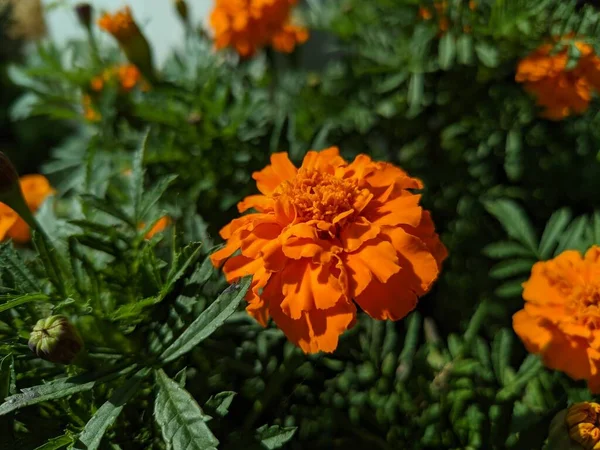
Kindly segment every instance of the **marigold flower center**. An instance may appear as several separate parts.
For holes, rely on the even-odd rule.
[[[567,308],[576,322],[584,325],[592,330],[600,329],[600,286],[590,285],[583,285],[575,288],[567,300]]]
[[[316,220],[331,223],[338,223],[351,217],[355,212],[353,207],[360,192],[355,181],[341,179],[333,175],[313,170],[300,169],[296,177],[289,181],[282,183],[274,194],[275,197],[286,197],[295,208],[297,221],[302,222]],[[345,213],[349,215],[342,217],[338,217]]]

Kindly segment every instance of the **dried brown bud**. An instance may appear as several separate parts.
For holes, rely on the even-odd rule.
[[[78,332],[65,316],[59,315],[55,315],[38,321],[31,334],[29,341],[29,347],[38,357],[51,362],[65,364],[71,364],[83,347],[83,342]]]
[[[82,26],[88,29],[91,29],[93,10],[91,3],[78,3],[74,8],[77,15],[79,21]]]
[[[183,22],[187,23],[188,17],[189,15],[188,6],[185,0],[174,0],[175,6],[179,16]]]

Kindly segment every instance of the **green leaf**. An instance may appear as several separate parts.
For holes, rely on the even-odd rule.
[[[502,389],[496,396],[497,400],[501,402],[507,401],[508,399],[518,397],[529,381],[537,375],[543,369],[543,365],[541,359],[534,355],[528,355],[521,367],[515,378],[511,381],[509,385]]]
[[[566,250],[576,250],[583,251],[587,248],[587,244],[584,239],[584,234],[588,224],[588,219],[584,216],[580,216],[574,220],[561,236],[559,244],[553,254],[558,255]]]
[[[203,286],[211,277],[215,273],[215,269],[210,259],[210,257],[206,257],[202,264],[201,264],[187,281],[187,285],[192,285]],[[212,254],[211,250],[208,254]]]
[[[487,201],[483,203],[488,212],[497,218],[509,236],[520,242],[537,256],[537,240],[534,229],[522,208],[512,200],[500,199],[501,200]]]
[[[478,42],[475,46],[475,51],[478,57],[482,64],[490,68],[494,68],[498,66],[499,62],[499,53],[497,48],[495,44],[484,42]]]
[[[518,297],[522,295],[523,288],[522,285],[527,279],[525,278],[521,278],[504,283],[495,289],[494,293],[499,297],[504,298],[509,298]]]
[[[257,429],[257,437],[263,446],[264,447],[270,450],[280,448],[292,439],[297,429],[296,427],[282,427],[275,425],[268,427],[266,424]]]
[[[62,398],[73,394],[90,390],[98,383],[108,381],[122,376],[133,370],[135,366],[128,366],[121,370],[102,374],[90,373],[52,381],[46,384],[36,386],[29,388],[21,389],[21,393],[13,395],[5,399],[4,403],[0,404],[0,416],[7,414],[18,409],[40,403],[46,401]]]
[[[14,359],[11,353],[0,359],[0,400],[4,400],[5,398],[9,396],[14,373]]]
[[[40,292],[40,288],[35,277],[31,273],[24,264],[20,256],[14,249],[11,242],[8,242],[0,244],[0,269],[7,271],[13,278],[15,283],[15,287],[22,293]]]
[[[99,448],[102,439],[106,431],[115,421],[121,412],[124,406],[135,394],[139,388],[142,381],[149,373],[149,369],[145,368],[138,372],[122,386],[114,392],[110,399],[101,406],[87,423],[82,432],[77,443],[74,447],[75,450],[95,450]]]
[[[137,228],[136,222],[122,209],[113,202],[97,197],[93,195],[86,194],[82,194],[81,197],[88,205],[113,217],[118,219],[127,224],[133,228]]]
[[[595,244],[600,245],[600,213],[599,211],[595,211],[593,215],[593,222],[592,226],[593,230],[593,240],[592,244]]]
[[[189,267],[196,263],[201,255],[202,243],[191,243],[183,250],[182,254],[187,254],[189,255],[185,261],[181,266],[177,267],[177,265],[179,258],[175,260],[167,276],[165,284],[161,289],[159,297],[162,300],[171,290],[179,279],[185,274]]]
[[[509,380],[507,378],[507,370],[510,366],[510,360],[512,353],[513,335],[508,329],[503,328],[496,335],[492,343],[492,364],[497,378],[502,385],[507,385]]]
[[[522,246],[520,243],[512,241],[500,241],[502,242],[497,242],[487,245],[483,250],[483,254],[490,258],[495,259],[502,259],[507,257],[528,256],[535,256],[533,252],[529,249]]]
[[[170,185],[177,177],[177,175],[171,175],[165,177],[154,183],[148,192],[144,194],[142,198],[140,207],[139,216],[140,220],[144,220],[149,213],[151,209],[159,200],[163,196],[167,189]]]
[[[20,305],[36,301],[49,301],[51,298],[44,294],[28,294],[13,298],[4,303],[0,304],[0,313]]]
[[[223,418],[228,412],[231,404],[236,394],[235,392],[231,391],[224,391],[210,397],[206,403],[205,406],[206,409]]]
[[[472,36],[469,34],[462,34],[457,40],[456,51],[457,49],[457,59],[459,63],[467,65],[472,63],[474,55],[473,40]]]
[[[69,273],[65,268],[65,263],[54,246],[50,242],[43,232],[33,231],[32,241],[38,253],[40,259],[44,267],[47,277],[56,290],[59,295],[64,298],[69,297],[72,293],[69,288],[72,284]]]
[[[413,108],[420,107],[422,103],[423,99],[424,91],[424,77],[422,73],[413,73],[410,79],[408,89],[408,101],[409,105]]]
[[[229,287],[204,311],[197,318],[161,355],[161,359],[163,363],[169,362],[183,355],[191,350],[215,331],[233,314],[244,297],[251,283],[251,278],[247,277],[240,282]]]
[[[406,380],[410,374],[415,353],[417,349],[419,341],[419,336],[422,323],[422,316],[416,311],[411,313],[407,319],[407,328],[404,340],[404,344],[398,362],[404,366],[404,369],[401,373],[400,380]]]
[[[504,165],[507,176],[512,181],[516,181],[520,179],[522,175],[524,167],[522,159],[522,139],[520,131],[514,130],[510,130],[507,136],[505,150],[505,160]]]
[[[73,435],[69,433],[52,439],[44,444],[34,449],[37,450],[58,450],[63,448],[73,443],[74,439]]]
[[[438,57],[440,68],[443,70],[447,70],[451,68],[453,64],[455,56],[456,50],[456,44],[454,36],[451,32],[446,32],[441,38],[439,42],[439,50]]]
[[[495,265],[492,268],[489,273],[489,277],[496,279],[505,279],[517,275],[530,272],[532,267],[538,260],[516,259],[512,259],[510,260],[503,261]]]
[[[140,147],[134,155],[132,167],[132,174],[130,179],[131,187],[131,192],[133,204],[134,218],[134,222],[137,223],[141,222],[142,218],[140,214],[141,208],[142,196],[144,189],[144,178],[145,172],[143,166],[144,157],[147,146],[149,135],[149,129],[143,137]]]
[[[155,402],[154,413],[155,419],[161,431],[168,448],[175,450],[216,450],[219,442],[210,430],[206,423],[207,418],[192,396],[166,375],[163,370],[160,369],[154,373],[158,390]]]
[[[554,249],[558,244],[559,240],[572,217],[570,210],[566,208],[563,208],[553,213],[548,221],[542,236],[539,249],[539,252],[541,260],[546,260],[550,258]]]

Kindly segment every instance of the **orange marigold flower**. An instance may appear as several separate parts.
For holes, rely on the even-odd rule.
[[[99,92],[103,90],[104,86],[105,80],[103,76],[96,76],[91,80],[90,85],[92,91]]]
[[[439,29],[441,33],[445,32],[449,29],[450,23],[448,19],[445,15],[448,6],[447,1],[435,1],[434,4],[435,14],[439,17],[438,24]],[[431,9],[420,5],[418,15],[423,20],[428,20],[432,19],[434,15]]]
[[[93,104],[92,98],[87,94],[83,96],[82,101],[85,119],[91,122],[97,122],[101,120],[101,116],[99,112],[95,108]]]
[[[19,243],[25,243],[29,241],[31,237],[29,226],[14,210],[4,203],[0,203],[0,240],[11,239]],[[26,175],[20,178],[20,186],[26,203],[30,210],[34,213],[39,209],[48,196],[52,195],[55,191],[50,185],[47,179],[41,175]]]
[[[547,367],[564,372],[575,380],[586,380],[591,391],[600,394],[600,277],[600,247],[594,246],[587,251],[584,258],[578,251],[568,250],[551,260],[537,263],[533,267],[529,280],[523,284],[524,289],[523,296],[525,303],[524,309],[513,315],[513,328],[530,353],[540,354]]]
[[[113,14],[107,13],[103,14],[98,20],[98,26],[111,34],[120,42],[124,42],[140,34],[141,33],[132,15],[129,6],[125,6],[125,7]]]
[[[125,64],[118,67],[117,72],[120,86],[123,91],[128,92],[134,89],[138,84],[142,86],[143,82],[142,75],[136,66],[132,64]]]
[[[217,0],[216,5],[210,16],[210,23],[215,34],[215,45],[217,49],[232,47],[243,57],[252,56],[258,49],[270,45],[278,51],[288,53],[292,52],[297,44],[305,43],[309,36],[308,31],[304,28],[291,23],[291,10],[298,0]]]
[[[248,275],[253,277],[251,288],[246,297],[248,304],[247,311],[265,327],[270,316],[290,339],[307,353],[335,351],[340,334],[354,325],[356,314],[355,302],[373,318],[399,320],[416,307],[418,297],[426,293],[437,278],[447,253],[436,232],[429,213],[420,206],[420,196],[411,191],[422,188],[422,183],[391,164],[372,161],[367,155],[360,155],[350,164],[341,158],[337,148],[329,148],[320,152],[308,151],[299,170],[292,164],[286,152],[271,155],[271,165],[252,175],[262,195],[249,196],[237,205],[240,213],[252,208],[258,211],[236,219],[222,229],[220,235],[227,240],[226,246],[210,256],[214,266],[222,266],[229,283]]]
[[[430,20],[433,16],[431,10],[426,7],[422,6],[420,6],[419,9],[419,17],[424,20]]]
[[[145,235],[145,239],[151,239],[155,235],[162,232],[170,225],[171,221],[168,216],[164,216],[159,219]],[[146,225],[143,223],[139,225],[139,229],[143,229]]]
[[[581,114],[586,111],[589,106],[593,89],[600,84],[600,62],[593,53],[591,47],[581,42],[575,42],[576,46],[582,55],[575,69],[567,70],[568,52],[566,46],[557,53],[552,53],[553,48],[552,44],[545,44],[519,62],[515,79],[518,83],[523,83],[526,89],[536,97],[538,105],[544,108],[543,116],[550,119],[559,120],[573,114]]]
[[[580,402],[572,405],[568,408],[561,411],[555,416],[551,422],[547,444],[548,448],[570,450],[600,450],[600,404],[593,402]]]

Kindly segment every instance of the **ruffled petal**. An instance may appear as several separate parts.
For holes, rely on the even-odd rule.
[[[285,333],[289,340],[301,348],[305,353],[328,352],[333,352],[337,347],[339,336],[354,325],[356,316],[356,309],[352,303],[343,298],[331,308],[325,309],[313,309],[309,311],[303,311],[298,319],[293,319],[281,309],[282,298],[280,281],[271,279],[263,292],[269,303],[269,311],[277,326]]]
[[[417,297],[415,293],[407,287],[410,282],[403,270],[402,270],[388,279],[385,284],[374,278],[364,290],[355,299],[359,306],[370,316],[375,319],[382,320],[398,320],[403,318],[415,308],[417,304]]]
[[[227,260],[223,267],[223,271],[228,282],[232,283],[238,279],[245,276],[252,275],[258,271],[263,266],[263,262],[259,259],[253,259],[240,255],[239,256],[235,256]]]
[[[372,274],[383,284],[394,274],[400,270],[397,253],[393,246],[388,242],[377,238],[368,242],[357,251],[347,257],[351,258],[354,257],[360,258],[363,265],[367,267]]]
[[[314,151],[309,151],[305,156],[301,168],[308,171],[316,170],[333,174],[336,168],[345,164],[344,159],[339,154],[339,150],[336,146],[331,148],[325,149],[318,152]]]
[[[359,217],[357,220],[349,224],[343,228],[340,234],[340,239],[342,243],[343,247],[346,252],[352,252],[358,249],[366,242],[377,237],[381,231],[379,226],[371,223],[364,217]]]
[[[439,274],[439,267],[437,262],[424,242],[415,236],[409,234],[401,228],[396,228],[382,233],[388,236],[394,248],[397,252],[399,264],[402,268],[404,275],[409,282],[409,287],[414,290],[417,294],[421,295],[428,291],[433,283],[437,278]]]
[[[251,231],[246,232],[244,237],[241,239],[240,244],[241,250],[243,255],[252,258],[258,258],[265,246],[270,242],[278,238],[282,230],[280,225],[275,223],[260,223],[254,227]]]
[[[246,311],[253,317],[264,327],[266,327],[269,319],[268,303],[261,297],[261,292],[267,284],[272,273],[266,271],[264,267],[260,267],[254,274],[250,288],[246,296],[246,300],[248,304]]]
[[[237,205],[239,213],[242,213],[252,208],[260,212],[268,212],[273,210],[274,206],[274,201],[272,198],[262,195],[253,195],[245,198]]]
[[[342,259],[347,275],[349,287],[349,294],[350,298],[355,298],[363,292],[366,287],[370,284],[373,278],[372,272],[369,268],[357,254],[343,254]]]
[[[275,153],[271,155],[271,165],[266,166],[263,170],[253,173],[252,177],[256,180],[259,191],[265,195],[271,195],[282,182],[290,179],[295,176],[297,170],[288,157],[287,153],[284,152],[280,153]]]
[[[280,306],[282,311],[293,319],[299,319],[304,311],[310,311],[314,309],[328,309],[336,305],[343,295],[340,284],[331,271],[331,265],[321,265],[315,264],[306,259],[289,262],[281,274],[281,280],[283,299]]]
[[[413,227],[418,227],[422,221],[423,209],[419,204],[421,197],[420,195],[405,195],[376,206],[372,203],[365,212],[365,216],[374,224],[381,226],[390,226],[407,225]]]
[[[7,235],[8,231],[13,227],[19,218],[16,212],[9,207],[3,203],[0,203],[0,240],[4,240]]]

